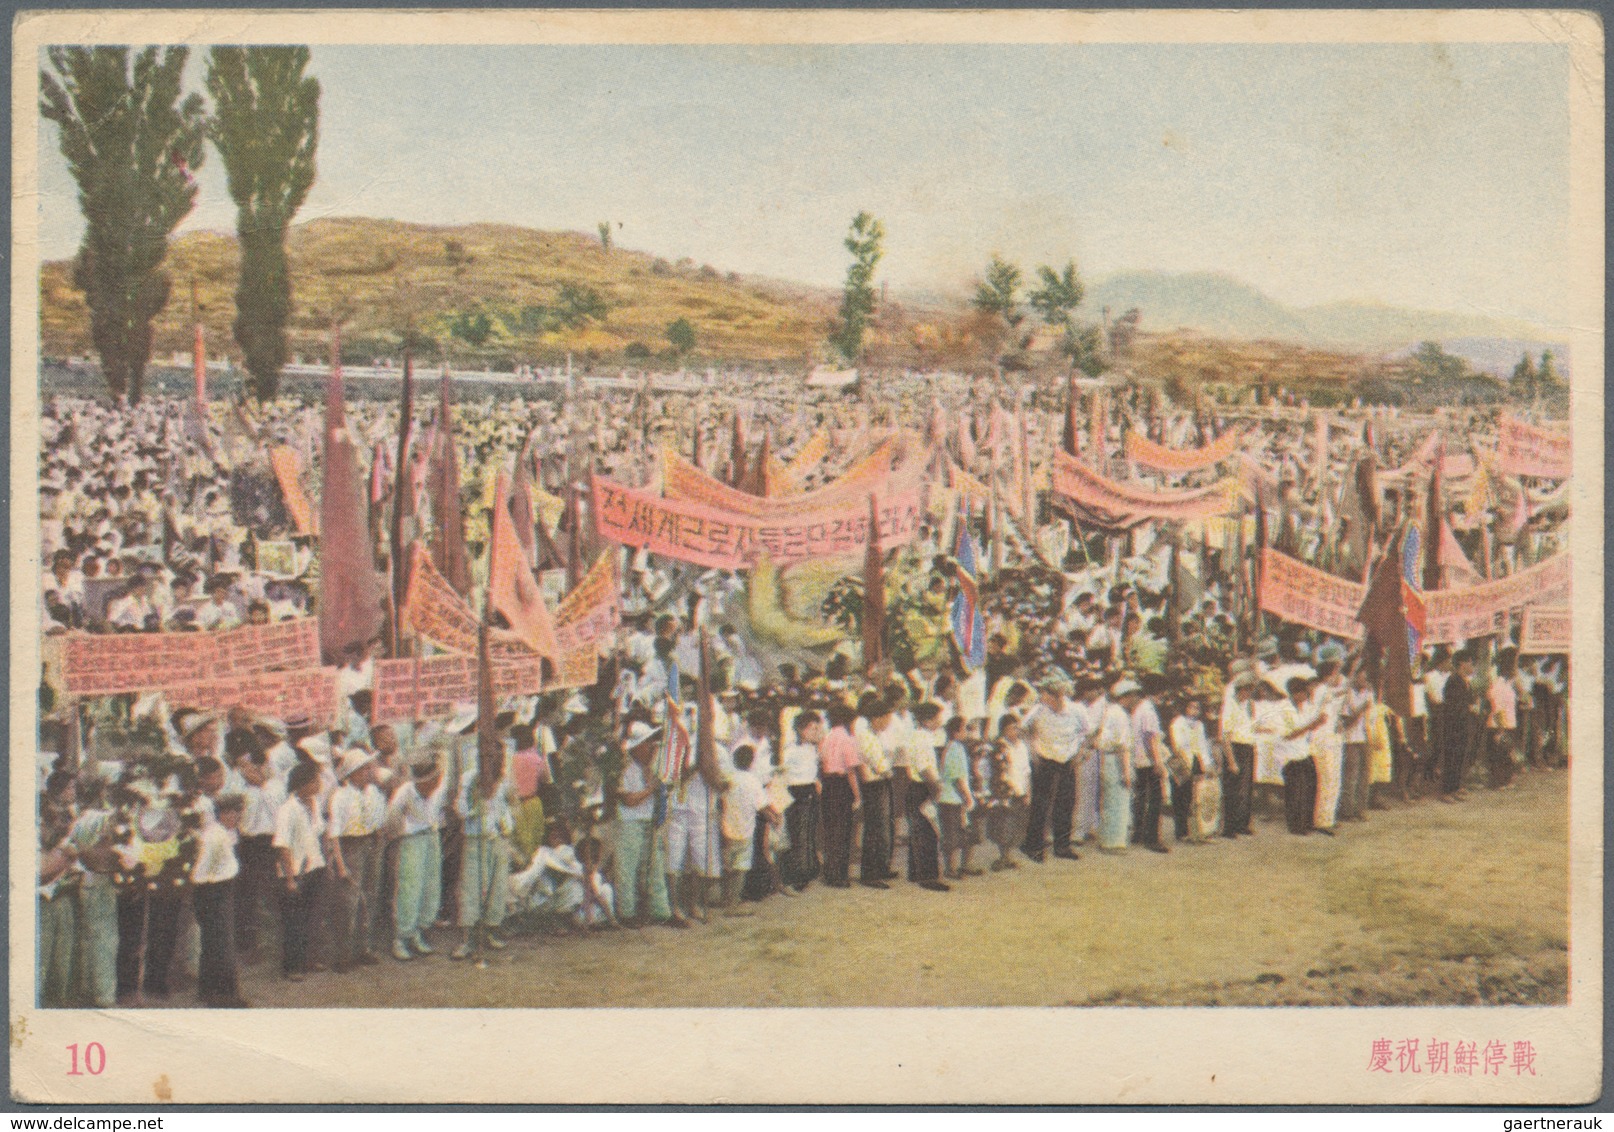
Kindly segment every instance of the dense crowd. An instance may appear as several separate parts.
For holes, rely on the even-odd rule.
[[[520,450],[537,452],[537,567],[564,567],[565,525],[576,555],[622,555],[621,626],[605,644],[595,685],[502,699],[490,732],[472,703],[452,717],[383,722],[374,718],[374,665],[394,644],[383,637],[340,658],[337,724],[172,702],[162,692],[70,699],[47,651],[40,691],[38,992],[43,1005],[163,1004],[193,974],[201,1004],[241,1006],[240,968],[273,959],[285,977],[503,948],[511,934],[688,926],[811,886],[888,888],[901,879],[938,894],[991,873],[1103,854],[1225,844],[1256,834],[1264,804],[1291,834],[1334,836],[1377,811],[1427,800],[1458,804],[1478,782],[1506,790],[1518,772],[1566,765],[1567,659],[1519,655],[1517,633],[1418,651],[1406,717],[1376,694],[1377,664],[1359,647],[1254,610],[1243,519],[1096,533],[1039,500],[1028,515],[943,501],[889,563],[890,657],[864,665],[854,628],[818,647],[764,639],[748,579],[598,543],[574,488],[592,471],[646,484],[663,443],[715,468],[737,445],[735,415],[784,456],[827,429],[830,454],[801,484],[827,483],[877,437],[905,429],[989,485],[1009,487],[1013,462],[985,449],[998,394],[965,378],[892,378],[871,405],[823,393],[791,401],[766,384],[727,384],[723,407],[645,391],[459,403],[419,424],[451,435],[462,471],[465,539],[473,586],[486,585],[492,474]],[[298,531],[262,453],[285,446],[315,470],[321,409],[288,397],[256,410],[149,401],[133,409],[52,397],[42,413],[40,618],[45,640],[67,633],[209,632],[318,614],[318,541]],[[1402,465],[1431,428],[1458,442],[1486,425],[1481,414],[1458,410],[1413,422],[1352,408],[1337,415],[1351,437],[1316,458],[1313,422],[1298,414],[1179,411],[1138,388],[1116,390],[1106,441],[1134,427],[1162,444],[1191,447],[1236,426],[1270,521],[1269,544],[1336,573],[1361,578],[1376,550],[1351,491],[1364,423],[1386,467]],[[1518,484],[1465,486],[1447,508],[1460,567],[1497,577],[1546,558],[1564,539],[1565,498]],[[388,562],[395,404],[351,401],[347,426],[376,464],[368,500],[378,568]],[[1065,428],[1063,401],[1040,394],[1010,406],[1028,437],[1026,464],[1045,467]],[[1416,483],[1386,475],[1380,530],[1417,511]],[[985,653],[960,647],[952,615],[966,587],[978,601]],[[434,519],[424,490],[410,536],[425,538]],[[980,571],[960,576],[966,541]]]

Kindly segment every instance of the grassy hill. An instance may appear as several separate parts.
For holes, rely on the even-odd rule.
[[[402,330],[409,325],[434,338],[456,359],[543,361],[572,353],[596,357],[668,350],[667,326],[686,318],[696,331],[696,355],[744,361],[804,361],[818,351],[837,301],[836,295],[766,280],[724,274],[689,261],[674,263],[637,251],[604,248],[595,236],[488,224],[442,227],[367,219],[319,219],[293,228],[287,241],[293,282],[293,351],[322,357],[331,321],[340,316],[344,324],[344,353],[354,357],[397,351]],[[191,348],[190,284],[196,281],[211,352],[235,351],[231,330],[239,256],[233,235],[199,231],[174,240],[167,262],[174,293],[156,328],[157,355]],[[51,262],[41,268],[41,345],[48,356],[89,353],[88,312],[64,262]],[[558,321],[591,293],[604,302],[598,318]]]

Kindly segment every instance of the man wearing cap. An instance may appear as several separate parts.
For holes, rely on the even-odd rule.
[[[356,748],[343,752],[338,764],[338,784],[327,804],[327,850],[335,888],[333,926],[333,969],[343,971],[352,965],[373,965],[378,961],[368,948],[379,899],[380,873],[380,830],[386,818],[387,802],[376,782],[376,755]]]
[[[1067,698],[1072,690],[1069,679],[1055,671],[1038,682],[1043,697],[1027,718],[1025,729],[1033,757],[1030,814],[1022,851],[1031,861],[1044,862],[1051,824],[1054,857],[1072,860],[1079,859],[1071,844],[1076,796],[1075,760],[1089,736],[1089,715],[1086,707]]]

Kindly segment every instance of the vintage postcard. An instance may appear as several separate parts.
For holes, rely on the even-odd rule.
[[[237,12],[23,13],[13,51],[11,1066],[17,1099],[65,1104],[222,1102],[1539,1104],[1588,1102],[1602,1092],[1603,35],[1594,15],[1566,12]]]

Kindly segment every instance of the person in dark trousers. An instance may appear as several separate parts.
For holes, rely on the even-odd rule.
[[[1167,750],[1158,712],[1152,699],[1153,685],[1147,691],[1131,678],[1124,678],[1112,688],[1112,695],[1131,718],[1133,737],[1133,842],[1158,853],[1171,852],[1160,840],[1160,821],[1168,777],[1166,771]]]
[[[198,971],[198,994],[203,1004],[211,1007],[240,1008],[247,1006],[238,989],[234,901],[240,871],[235,850],[246,799],[236,793],[216,798],[214,820],[203,827],[198,837],[198,854],[191,871],[193,907],[200,935],[200,951]]]
[[[856,715],[853,709],[843,704],[836,704],[828,710],[830,728],[819,748],[820,774],[822,793],[824,841],[824,880],[829,887],[845,888],[850,886],[850,861],[855,815],[861,804],[858,779],[859,767],[858,742],[850,730]]]
[[[309,938],[313,915],[325,876],[325,861],[322,849],[324,822],[318,812],[320,784],[318,768],[313,763],[303,762],[292,768],[288,778],[288,797],[278,810],[274,843],[280,861],[281,905],[283,939],[282,972],[289,981],[301,982],[309,969]]]
[[[160,1000],[166,1000],[170,993],[169,977],[176,948],[183,902],[183,890],[170,882],[137,880],[119,892],[117,899],[119,940],[116,960],[117,996],[120,1004],[136,1004],[142,994]]]
[[[1455,655],[1452,674],[1445,684],[1440,713],[1441,753],[1442,778],[1441,783],[1441,801],[1452,802],[1466,798],[1463,783],[1467,768],[1474,730],[1473,711],[1476,700],[1471,684],[1474,668],[1474,657],[1465,650]]]
[[[941,713],[940,707],[931,701],[915,708],[913,740],[909,753],[910,758],[905,810],[909,834],[907,876],[909,881],[931,891],[945,892],[951,889],[940,878],[940,848],[936,800],[940,791],[938,752],[946,737],[937,728]]]
[[[1256,685],[1253,676],[1236,677],[1224,695],[1220,721],[1220,736],[1230,756],[1223,773],[1224,811],[1223,836],[1230,839],[1253,834],[1251,819],[1255,749],[1254,696]]]
[[[1310,735],[1326,723],[1328,718],[1312,701],[1313,683],[1303,676],[1295,676],[1287,682],[1288,701],[1272,717],[1276,753],[1281,762],[1284,783],[1286,824],[1290,834],[1308,835],[1314,831],[1317,789],[1316,764],[1310,753]]]
[[[892,720],[891,709],[885,697],[877,692],[867,691],[860,697],[855,736],[859,741],[859,761],[860,795],[862,802],[862,833],[859,882],[867,887],[885,888],[892,875],[891,862],[894,828],[891,759],[885,747]]]
[[[783,765],[786,784],[792,800],[785,817],[789,846],[784,863],[784,882],[798,891],[804,890],[820,873],[818,838],[820,816],[819,747],[826,736],[822,716],[811,710],[799,713],[790,725],[794,741],[783,750]]]

